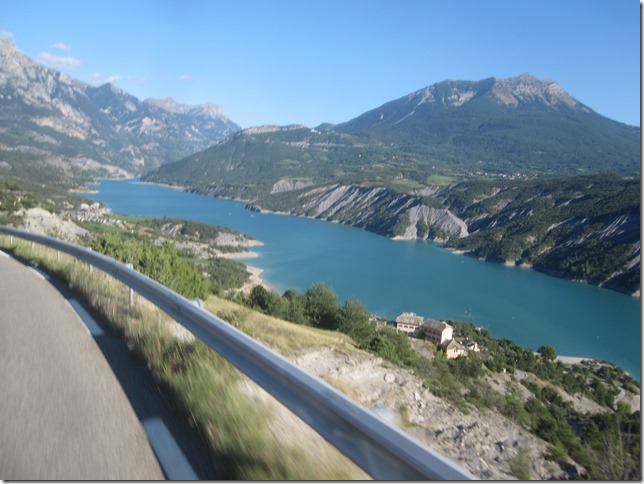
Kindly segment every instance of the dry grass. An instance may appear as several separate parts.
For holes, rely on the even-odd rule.
[[[332,347],[339,352],[355,345],[348,336],[338,332],[332,332],[288,322],[246,308],[228,300],[214,296],[210,296],[204,305],[205,309],[227,321],[242,331],[261,342],[273,350],[286,357],[294,356],[310,350],[322,347]]]

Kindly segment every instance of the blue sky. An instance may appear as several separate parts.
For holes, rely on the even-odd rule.
[[[640,3],[636,0],[207,0],[109,0],[0,0],[0,35],[12,41],[24,53],[85,82],[95,84],[110,81],[140,99],[169,96],[183,103],[213,102],[222,106],[229,117],[241,126],[336,123],[346,121],[380,105],[442,80],[477,80],[489,77],[511,77],[525,73],[558,82],[574,97],[606,117],[640,126]]]

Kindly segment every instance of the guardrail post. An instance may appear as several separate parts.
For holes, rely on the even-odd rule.
[[[35,250],[34,249],[34,243],[32,240],[31,245],[31,251]]]
[[[134,303],[134,291],[131,286],[130,288],[128,285],[129,293],[129,306],[132,307]],[[133,269],[133,264],[131,263],[127,263],[126,266],[131,269]]]
[[[61,260],[60,259],[60,251],[58,250],[55,252],[57,253],[56,258],[57,261]]]

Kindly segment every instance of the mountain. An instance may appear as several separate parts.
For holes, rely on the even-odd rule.
[[[110,172],[140,173],[201,150],[239,130],[238,126],[227,118],[220,107],[210,104],[199,106],[182,105],[170,99],[142,101],[113,85],[91,86],[55,70],[47,68],[22,53],[8,41],[0,40],[0,156],[16,171],[28,169],[35,170],[33,163],[73,173],[75,169],[106,169]]]
[[[328,131],[321,131],[301,125],[285,126],[264,126],[245,129],[203,151],[190,156],[178,162],[165,165],[144,175],[144,180],[202,187],[207,185],[230,186],[232,190],[251,188],[254,194],[271,192],[276,182],[282,179],[310,184],[331,182],[338,177],[359,179],[365,176],[360,157],[369,155],[373,158],[381,156],[373,150],[382,148],[371,140],[367,146],[357,137]]]
[[[481,258],[508,264],[530,265],[541,271],[633,293],[639,292],[640,248],[639,129],[607,119],[573,98],[557,84],[525,75],[514,78],[476,81],[447,81],[430,86],[339,125],[321,125],[314,129],[303,126],[265,126],[243,130],[205,150],[145,174],[146,181],[185,185],[202,194],[248,200],[250,209],[288,213],[349,224],[391,237],[438,241]]]
[[[244,130],[203,152],[194,154],[173,165],[166,165],[145,177],[152,180],[202,186],[211,185],[249,188],[257,194],[272,190],[273,184],[284,178],[304,179],[308,183],[391,183],[398,179],[410,180],[415,187],[431,184],[431,176],[440,175],[461,178],[484,176],[509,176],[513,177],[554,176],[610,172],[639,177],[640,169],[640,129],[614,121],[600,115],[573,98],[558,84],[524,75],[507,79],[490,78],[479,81],[447,81],[435,84],[383,105],[345,123],[334,125],[325,124],[313,129],[302,126],[266,126]]]
[[[610,171],[631,174],[639,173],[640,154],[639,149],[640,129],[611,120],[598,114],[569,95],[559,84],[525,74],[518,77],[504,79],[490,78],[478,81],[444,81],[425,88],[371,110],[352,120],[332,127],[337,132],[355,135],[362,134],[399,147],[400,151],[420,154],[443,164],[448,163],[459,169],[496,174],[506,173],[549,174]]]

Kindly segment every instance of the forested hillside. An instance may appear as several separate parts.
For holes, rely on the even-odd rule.
[[[333,127],[337,132],[374,137],[387,145],[396,144],[402,151],[420,154],[427,159],[454,167],[455,170],[507,174],[515,173],[549,175],[573,174],[579,172],[612,171],[629,174],[639,171],[639,129],[605,118],[572,97],[557,83],[525,74],[517,77],[504,79],[490,78],[479,81],[446,81],[435,84],[383,105],[347,122]]]
[[[471,182],[462,184],[440,195],[444,204],[466,222],[470,233],[467,237],[449,240],[449,246],[472,253],[481,258],[503,262],[532,265],[540,270],[569,278],[606,286],[632,293],[640,290],[640,202],[641,192],[639,180],[605,175],[551,180],[535,180],[523,183],[499,183]]]

